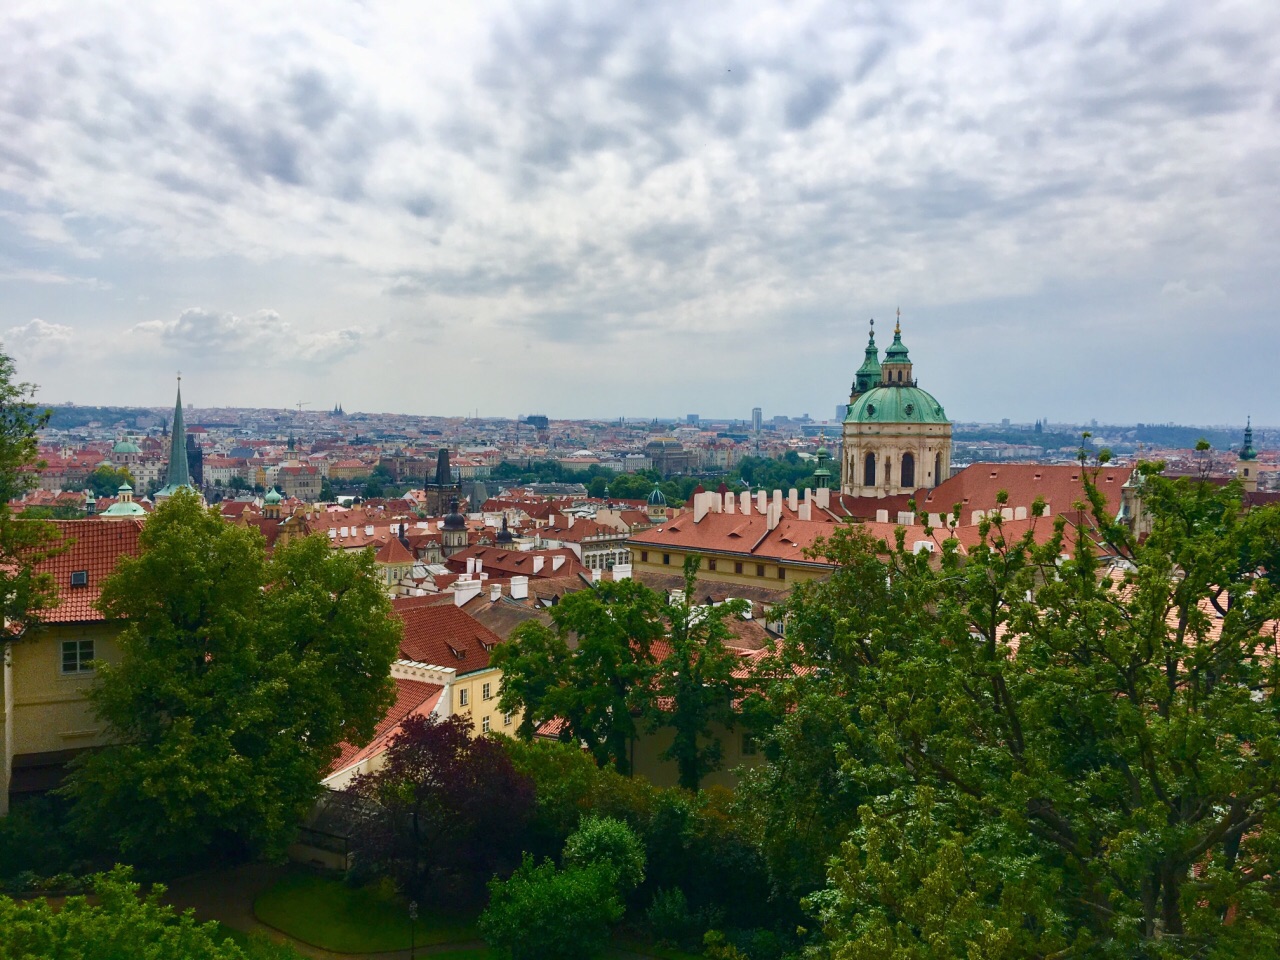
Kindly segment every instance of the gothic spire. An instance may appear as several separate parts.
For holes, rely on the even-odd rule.
[[[176,401],[170,436],[170,448],[166,487],[171,490],[181,486],[191,487],[191,483],[187,455],[187,445],[181,393],[181,375],[179,375]]]

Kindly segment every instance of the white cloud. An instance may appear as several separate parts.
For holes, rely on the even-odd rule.
[[[56,323],[49,323],[37,317],[25,324],[8,329],[0,342],[7,351],[20,358],[31,360],[47,360],[59,358],[67,353],[72,347],[75,341],[75,331],[70,327]]]
[[[132,331],[144,339],[153,338],[172,353],[191,357],[193,362],[208,363],[210,359],[234,358],[260,365],[286,365],[299,361],[320,364],[350,356],[363,345],[364,333],[355,327],[328,331],[304,331],[295,329],[274,310],[260,310],[245,317],[194,307],[184,310],[174,321],[146,321],[136,325]]]

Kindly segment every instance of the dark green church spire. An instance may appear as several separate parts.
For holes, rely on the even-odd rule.
[[[177,396],[170,438],[169,460],[165,486],[156,495],[157,499],[172,496],[178,489],[184,487],[194,489],[191,482],[187,451],[187,445],[180,384],[181,377],[179,374]]]
[[[1240,460],[1250,461],[1256,459],[1257,453],[1253,446],[1253,439],[1250,416],[1247,420],[1247,424],[1244,433],[1243,444],[1238,454]]]
[[[879,353],[874,338],[874,320],[872,320],[870,332],[863,363],[856,373],[854,388],[854,393],[862,393],[879,384],[881,377],[881,369],[879,359]]]

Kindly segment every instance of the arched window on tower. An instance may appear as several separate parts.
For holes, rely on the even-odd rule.
[[[915,467],[913,454],[909,453],[905,453],[902,458],[900,471],[901,473],[901,486],[908,489],[914,489],[915,485]]]
[[[875,457],[874,453],[867,453],[865,457],[864,466],[864,486],[874,486],[876,479],[876,472]]]
[[[939,452],[935,457],[934,482],[935,486],[943,482],[944,479],[948,479],[942,476],[942,464],[941,455]]]

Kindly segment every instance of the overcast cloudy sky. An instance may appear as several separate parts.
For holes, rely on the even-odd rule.
[[[447,414],[584,416],[783,413],[831,417],[861,360],[868,317],[887,335],[898,305],[918,376],[956,419],[1031,418],[1280,423],[1280,3],[837,2],[489,4],[8,2],[0,6],[0,340],[47,402],[166,404],[180,367],[188,399],[203,405],[292,405]]]

